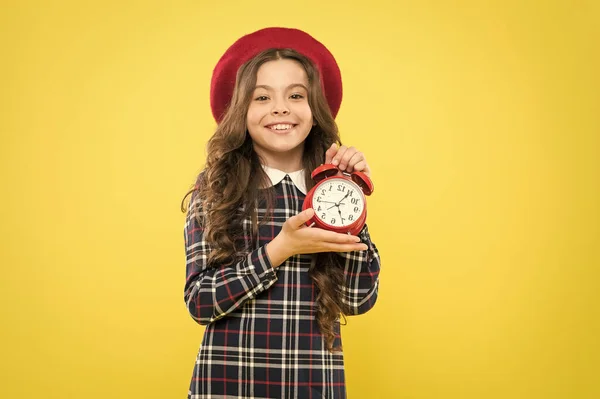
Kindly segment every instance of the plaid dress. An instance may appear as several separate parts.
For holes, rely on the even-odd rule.
[[[289,258],[277,268],[272,268],[264,247],[277,235],[287,219],[301,212],[305,195],[295,186],[288,174],[274,186],[276,202],[272,218],[259,229],[258,245],[250,247],[245,258],[233,266],[207,269],[207,257],[211,248],[205,240],[202,229],[189,210],[199,205],[197,192],[192,195],[184,229],[186,253],[186,282],[184,292],[185,303],[192,318],[206,327],[196,360],[188,395],[188,399],[263,398],[346,398],[343,353],[329,353],[316,322],[315,301],[318,292],[308,273],[309,268],[315,257],[311,255],[296,255]],[[342,288],[343,299],[355,315],[364,313],[374,306],[377,298],[380,266],[379,254],[365,226],[359,235],[370,248],[365,251],[339,253],[344,266],[345,284]],[[244,246],[249,247],[252,222],[248,219],[242,222]],[[335,347],[342,344],[337,320]],[[265,209],[258,209],[260,219],[265,215]]]

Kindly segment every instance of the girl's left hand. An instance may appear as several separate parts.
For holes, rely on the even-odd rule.
[[[359,171],[364,173],[370,177],[370,170],[363,153],[358,151],[355,147],[350,147],[342,146],[338,148],[336,143],[333,143],[330,148],[326,152],[325,164],[331,163],[338,167],[341,175],[341,172],[351,173],[355,171]]]

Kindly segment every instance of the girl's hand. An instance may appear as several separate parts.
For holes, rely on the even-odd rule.
[[[298,254],[307,254],[323,252],[345,252],[366,250],[368,246],[360,242],[360,237],[340,233],[337,233],[318,228],[309,227],[304,224],[314,216],[314,209],[310,208],[290,218],[284,223],[280,232],[266,247],[266,251],[273,267],[277,267],[291,256]]]
[[[342,146],[338,148],[336,143],[333,143],[331,147],[326,152],[326,158],[325,163],[331,163],[338,167],[341,172],[351,173],[355,171],[359,171],[364,173],[370,177],[370,169],[363,153],[358,151],[355,147],[350,147]]]

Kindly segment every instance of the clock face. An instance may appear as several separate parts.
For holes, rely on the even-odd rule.
[[[354,182],[341,178],[332,178],[317,184],[314,193],[312,203],[316,216],[324,222],[332,226],[339,227],[347,226],[357,221],[360,216],[363,212],[365,205],[365,199],[362,190]]]

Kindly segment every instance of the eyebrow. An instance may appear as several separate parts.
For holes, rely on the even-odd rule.
[[[286,87],[286,91],[287,90],[294,87],[301,87],[308,91],[307,87],[303,84],[299,83],[293,83]],[[254,87],[256,88],[254,89],[263,88],[267,90],[273,90],[273,87],[266,85],[258,85]]]

